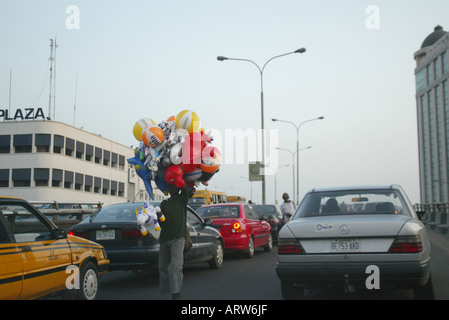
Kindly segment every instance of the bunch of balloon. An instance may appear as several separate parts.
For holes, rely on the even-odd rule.
[[[198,115],[190,110],[183,110],[175,116],[170,116],[167,120],[157,123],[149,118],[141,119],[134,124],[133,135],[139,141],[139,145],[134,151],[135,157],[128,159],[128,163],[134,166],[137,174],[143,181],[150,198],[154,200],[152,180],[163,193],[167,195],[167,183],[165,171],[172,166],[179,166],[180,170],[169,169],[170,173],[179,172],[179,179],[183,179],[192,194],[200,183],[206,185],[219,170],[221,163],[221,151],[212,145],[213,138],[202,129]]]

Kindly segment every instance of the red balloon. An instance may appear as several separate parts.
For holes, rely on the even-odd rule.
[[[169,167],[168,167],[165,172],[165,179],[167,183],[174,184],[176,187],[181,188],[185,186],[185,182],[183,178],[183,171],[179,165],[173,165]]]

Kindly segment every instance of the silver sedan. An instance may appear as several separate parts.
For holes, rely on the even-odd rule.
[[[430,265],[430,246],[424,225],[420,220],[425,218],[425,213],[416,213],[402,188],[396,185],[385,186],[351,187],[311,190],[305,196],[290,222],[283,227],[279,234],[278,245],[278,263],[275,270],[281,282],[282,295],[286,299],[296,299],[304,297],[304,288],[311,288],[341,286],[350,292],[360,290],[399,289],[413,289],[417,299],[434,299]]]

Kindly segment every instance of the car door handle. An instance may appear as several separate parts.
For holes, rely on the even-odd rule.
[[[22,248],[21,246],[22,252],[28,252],[32,251],[31,248],[31,246],[23,246]]]

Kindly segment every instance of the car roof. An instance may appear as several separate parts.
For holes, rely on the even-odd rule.
[[[239,206],[244,205],[247,203],[242,203],[236,202],[234,203],[228,203],[214,204],[204,205],[201,207],[205,207],[222,206]]]
[[[0,199],[10,199],[19,200],[23,200],[25,199],[17,197],[5,196],[0,196]]]
[[[341,191],[362,190],[372,190],[387,189],[391,189],[402,190],[401,186],[394,184],[390,184],[392,185],[369,185],[349,186],[340,186],[336,187],[320,188],[315,188],[309,191],[309,193],[314,192],[318,192],[337,191]]]

